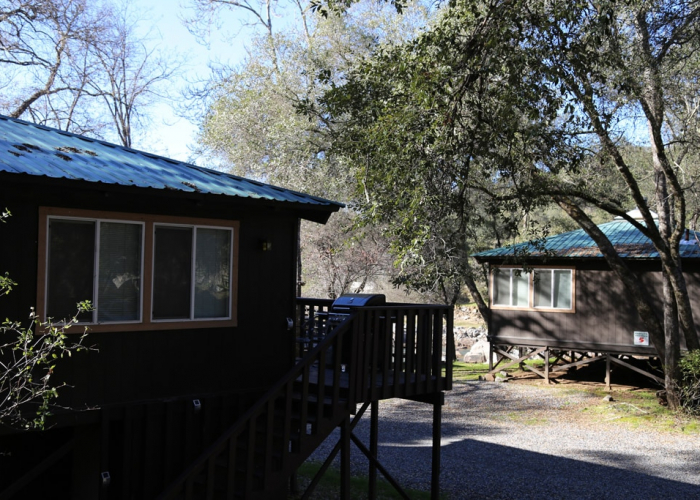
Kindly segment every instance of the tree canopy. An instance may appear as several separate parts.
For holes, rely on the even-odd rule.
[[[693,160],[697,154],[697,75],[700,6],[691,1],[626,1],[567,2],[532,0],[456,0],[447,5],[438,21],[412,42],[382,50],[347,73],[344,83],[329,90],[310,112],[331,116],[336,148],[362,166],[358,176],[362,214],[390,225],[402,245],[397,249],[405,261],[422,254],[421,249],[432,237],[441,245],[440,257],[464,258],[477,249],[480,239],[471,237],[478,228],[487,229],[494,219],[512,229],[514,221],[529,220],[535,237],[547,234],[547,228],[537,225],[537,213],[554,202],[596,241],[611,268],[623,282],[672,378],[678,353],[679,327],[689,348],[700,347],[677,248],[690,216],[688,198],[698,173]],[[592,208],[625,218],[652,241],[660,256],[664,280],[664,310],[661,314],[653,306],[647,291],[637,286],[638,281],[591,218]],[[625,213],[636,204],[645,220],[636,222]],[[659,213],[658,226],[652,216],[651,209]]]

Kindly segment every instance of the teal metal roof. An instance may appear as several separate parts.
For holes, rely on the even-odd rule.
[[[503,247],[474,254],[478,260],[500,259],[509,257],[518,256],[570,258],[604,258],[596,244],[583,230],[579,229],[546,238],[537,244],[527,242]],[[621,258],[638,259],[659,259],[658,253],[649,239],[630,223],[624,220],[616,220],[598,226],[615,247]],[[689,231],[689,241],[682,241],[680,247],[681,258],[700,258],[700,247],[698,243],[700,232]]]
[[[136,150],[0,115],[0,172],[5,172],[60,179],[78,180],[106,184],[202,193],[307,205],[335,211],[344,206],[340,203],[247,179],[226,173]]]

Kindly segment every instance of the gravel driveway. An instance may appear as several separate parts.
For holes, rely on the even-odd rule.
[[[700,436],[640,428],[632,429],[601,414],[592,415],[583,408],[601,404],[599,397],[576,391],[559,388],[555,390],[517,383],[468,382],[455,384],[455,389],[447,393],[443,414],[441,489],[452,499],[700,499]],[[430,491],[432,405],[390,399],[380,403],[379,438],[379,459],[402,486]],[[352,446],[353,474],[366,475],[368,464],[361,452]],[[369,410],[355,429],[355,433],[363,442],[369,443]],[[337,440],[334,434],[311,458],[323,461]]]

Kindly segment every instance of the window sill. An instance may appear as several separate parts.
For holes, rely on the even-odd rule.
[[[200,329],[215,328],[228,328],[237,326],[237,321],[232,319],[226,319],[224,320],[203,320],[181,321],[167,321],[132,323],[112,323],[100,324],[80,323],[72,327],[68,330],[67,334],[82,334],[86,327],[89,333],[112,332],[145,331],[168,330]]]
[[[526,307],[521,307],[498,305],[491,305],[489,309],[496,310],[507,310],[520,311],[537,312],[558,313],[562,313],[569,314],[574,313],[577,311],[574,309],[542,308]]]

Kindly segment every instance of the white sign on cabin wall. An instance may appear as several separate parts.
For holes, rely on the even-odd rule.
[[[634,345],[645,346],[649,346],[649,333],[644,331],[635,331],[634,334]]]

